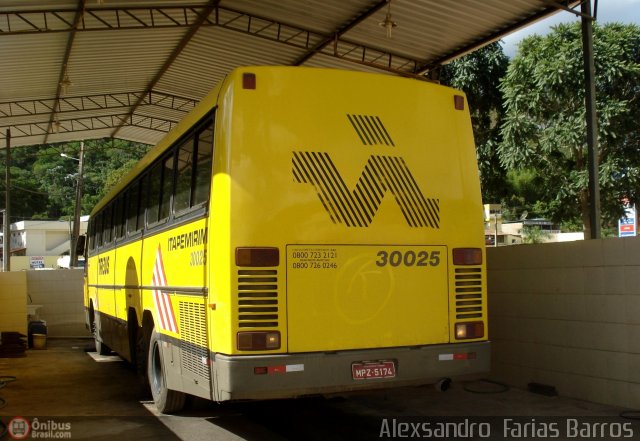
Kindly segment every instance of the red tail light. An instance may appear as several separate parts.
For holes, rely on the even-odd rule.
[[[481,265],[483,261],[482,254],[482,249],[478,248],[454,248],[453,251],[453,261],[454,265]]]

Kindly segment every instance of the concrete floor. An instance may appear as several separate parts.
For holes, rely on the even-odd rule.
[[[29,350],[26,358],[0,359],[0,376],[14,375],[18,379],[0,390],[0,397],[7,402],[0,410],[0,420],[7,424],[13,417],[24,416],[34,425],[36,416],[39,422],[69,423],[72,439],[110,440],[190,440],[333,440],[380,439],[384,426],[383,420],[420,423],[443,416],[457,423],[470,416],[481,417],[496,427],[503,426],[505,416],[523,417],[517,421],[538,423],[559,420],[563,425],[568,417],[579,417],[580,421],[602,421],[616,428],[628,423],[636,438],[640,439],[640,422],[619,417],[624,409],[557,397],[549,397],[513,389],[498,394],[499,386],[486,383],[455,384],[448,392],[441,393],[430,387],[404,388],[331,399],[317,398],[263,402],[217,404],[194,399],[186,411],[176,416],[157,415],[136,375],[128,365],[115,356],[100,358],[87,352],[93,345],[91,340],[49,339],[47,350]],[[491,431],[492,439],[506,439],[518,433]]]

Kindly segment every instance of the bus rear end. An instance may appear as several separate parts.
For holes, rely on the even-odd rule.
[[[222,108],[217,148],[212,201],[219,212],[229,216],[211,215],[212,244],[211,303],[216,305],[210,320],[216,400],[288,397],[430,383],[446,378],[473,378],[489,371],[483,223],[478,171],[467,103],[462,92],[423,81],[362,73],[296,68],[245,68],[231,75],[219,101]]]

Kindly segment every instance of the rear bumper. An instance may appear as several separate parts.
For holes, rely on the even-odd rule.
[[[391,348],[343,351],[332,353],[313,353],[255,356],[229,356],[216,354],[212,366],[212,375],[215,380],[214,398],[218,401],[245,399],[289,398],[306,395],[340,393],[344,392],[434,383],[442,378],[461,379],[471,379],[478,378],[490,371],[490,341],[469,343],[425,346],[414,348]],[[394,360],[396,364],[396,378],[384,379],[353,380],[351,367],[352,363],[366,360]],[[254,373],[254,367],[268,367],[268,373],[260,375]],[[466,359],[461,359],[453,354],[474,354]]]

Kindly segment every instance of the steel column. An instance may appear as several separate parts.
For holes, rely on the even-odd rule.
[[[11,134],[10,129],[7,129],[6,134],[6,153],[5,176],[5,207],[3,219],[3,271],[10,271],[10,255],[11,233],[10,227],[11,223],[10,210],[10,201],[11,175],[10,171],[11,163]]]
[[[595,72],[593,46],[593,22],[591,0],[584,0],[581,5],[581,12],[584,73],[585,79],[585,97],[588,158],[589,180],[590,236],[591,240],[601,238],[600,207],[599,167],[598,152],[598,126],[596,105]]]
[[[70,268],[78,267],[77,245],[80,234],[80,229],[81,207],[83,189],[84,145],[84,141],[81,141],[80,146],[78,173],[76,184],[76,193],[75,208],[73,228],[72,238],[70,246]]]

